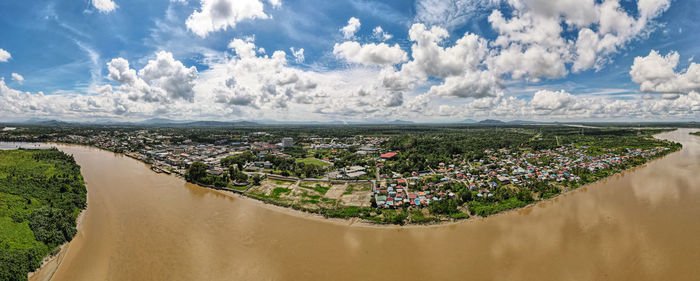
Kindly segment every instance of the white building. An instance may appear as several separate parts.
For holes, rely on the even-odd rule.
[[[289,137],[284,137],[286,138],[282,138],[282,147],[286,148],[293,147],[293,138]]]

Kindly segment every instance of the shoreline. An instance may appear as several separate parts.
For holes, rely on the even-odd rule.
[[[338,218],[328,217],[309,211],[303,210],[299,210],[256,199],[241,193],[209,187],[186,181],[183,176],[175,173],[164,175],[177,177],[182,180],[187,184],[214,191],[220,194],[228,196],[232,198],[242,198],[267,209],[282,213],[296,217],[315,220],[344,226],[389,229],[422,228],[439,227],[471,222],[480,221],[493,217],[536,206],[551,201],[556,198],[607,180],[614,176],[642,167],[651,162],[662,159],[671,154],[681,151],[683,149],[682,145],[679,149],[668,153],[662,156],[654,158],[642,164],[619,171],[607,177],[577,187],[573,189],[564,190],[555,196],[545,199],[536,201],[521,207],[506,210],[484,217],[468,214],[470,216],[465,219],[450,219],[443,221],[424,223],[407,223],[403,225],[375,223],[358,217],[346,218]],[[134,160],[146,166],[150,169],[152,165],[140,160],[125,154],[94,146],[68,143],[49,142],[49,144],[82,146],[97,149]],[[40,269],[45,265],[42,263]],[[60,251],[56,256],[61,255]],[[653,136],[655,139],[658,134]],[[63,251],[63,245],[61,251]]]
[[[59,246],[59,251],[55,254],[50,254],[43,258],[41,263],[39,267],[34,271],[28,273],[28,280],[33,281],[47,281],[51,280],[53,276],[61,264],[64,258],[70,247],[71,243],[79,234],[81,229],[87,212],[87,207],[80,212],[80,213],[76,219],[76,234],[71,241],[65,243]]]
[[[585,184],[569,190],[563,191],[555,196],[534,202],[524,206],[506,210],[484,217],[470,214],[470,218],[448,221],[442,221],[422,224],[418,223],[408,223],[403,225],[393,224],[385,224],[375,223],[356,217],[346,219],[327,217],[319,214],[277,205],[246,196],[242,194],[206,187],[193,183],[185,182],[199,188],[207,189],[232,198],[240,198],[248,201],[267,209],[295,217],[324,222],[349,227],[358,227],[382,229],[400,229],[441,227],[465,223],[476,222],[508,214],[525,209],[535,207],[541,204],[551,203],[555,199],[561,196],[572,194],[577,191],[608,180],[615,176],[644,167],[648,164],[666,157],[683,149],[682,146],[680,149],[650,160],[642,164],[619,171],[609,176],[590,183]]]

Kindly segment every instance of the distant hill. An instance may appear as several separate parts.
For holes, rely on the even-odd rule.
[[[499,124],[505,124],[505,122],[499,120],[491,119],[488,119],[480,121],[479,120],[478,124],[492,124],[490,125]]]
[[[539,123],[539,122],[524,120],[514,120],[506,122],[509,124],[535,124]]]
[[[457,123],[477,123],[477,121],[473,119],[466,119],[464,120],[463,120],[460,122]]]
[[[189,127],[187,126],[194,127],[216,127],[239,126],[259,126],[260,124],[255,122],[245,121],[224,122],[220,121],[195,121],[193,122],[184,123],[176,124],[169,124],[171,125],[175,125]]]
[[[179,124],[192,122],[194,121],[174,120],[163,118],[152,118],[150,119],[144,120],[140,122],[138,122],[138,124],[149,125],[153,125],[172,124]]]
[[[31,118],[21,122],[17,122],[20,124],[34,125],[45,126],[68,126],[72,124],[70,123],[58,120],[51,119]]]
[[[385,123],[387,124],[414,124],[414,122],[410,121],[398,120],[398,119],[393,121],[387,122]]]

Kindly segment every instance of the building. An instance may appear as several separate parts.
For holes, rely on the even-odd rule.
[[[390,153],[385,153],[380,155],[380,158],[387,160],[393,159],[397,154],[398,156],[398,153],[392,152],[388,152]]]
[[[289,137],[284,137],[286,138],[282,138],[282,147],[287,148],[293,147],[293,138]]]

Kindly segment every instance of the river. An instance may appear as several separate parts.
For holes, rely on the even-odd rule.
[[[475,219],[460,223],[428,227],[375,227],[357,226],[294,215],[252,200],[191,185],[176,177],[154,173],[144,164],[124,156],[85,146],[59,145],[59,149],[74,156],[81,166],[88,188],[88,208],[77,236],[70,244],[52,280],[402,280],[699,280],[700,273],[700,138],[688,134],[689,130],[682,129],[657,136],[680,142],[685,146],[682,150],[634,169],[530,207],[482,219]],[[45,268],[32,278],[36,280],[51,274]]]

